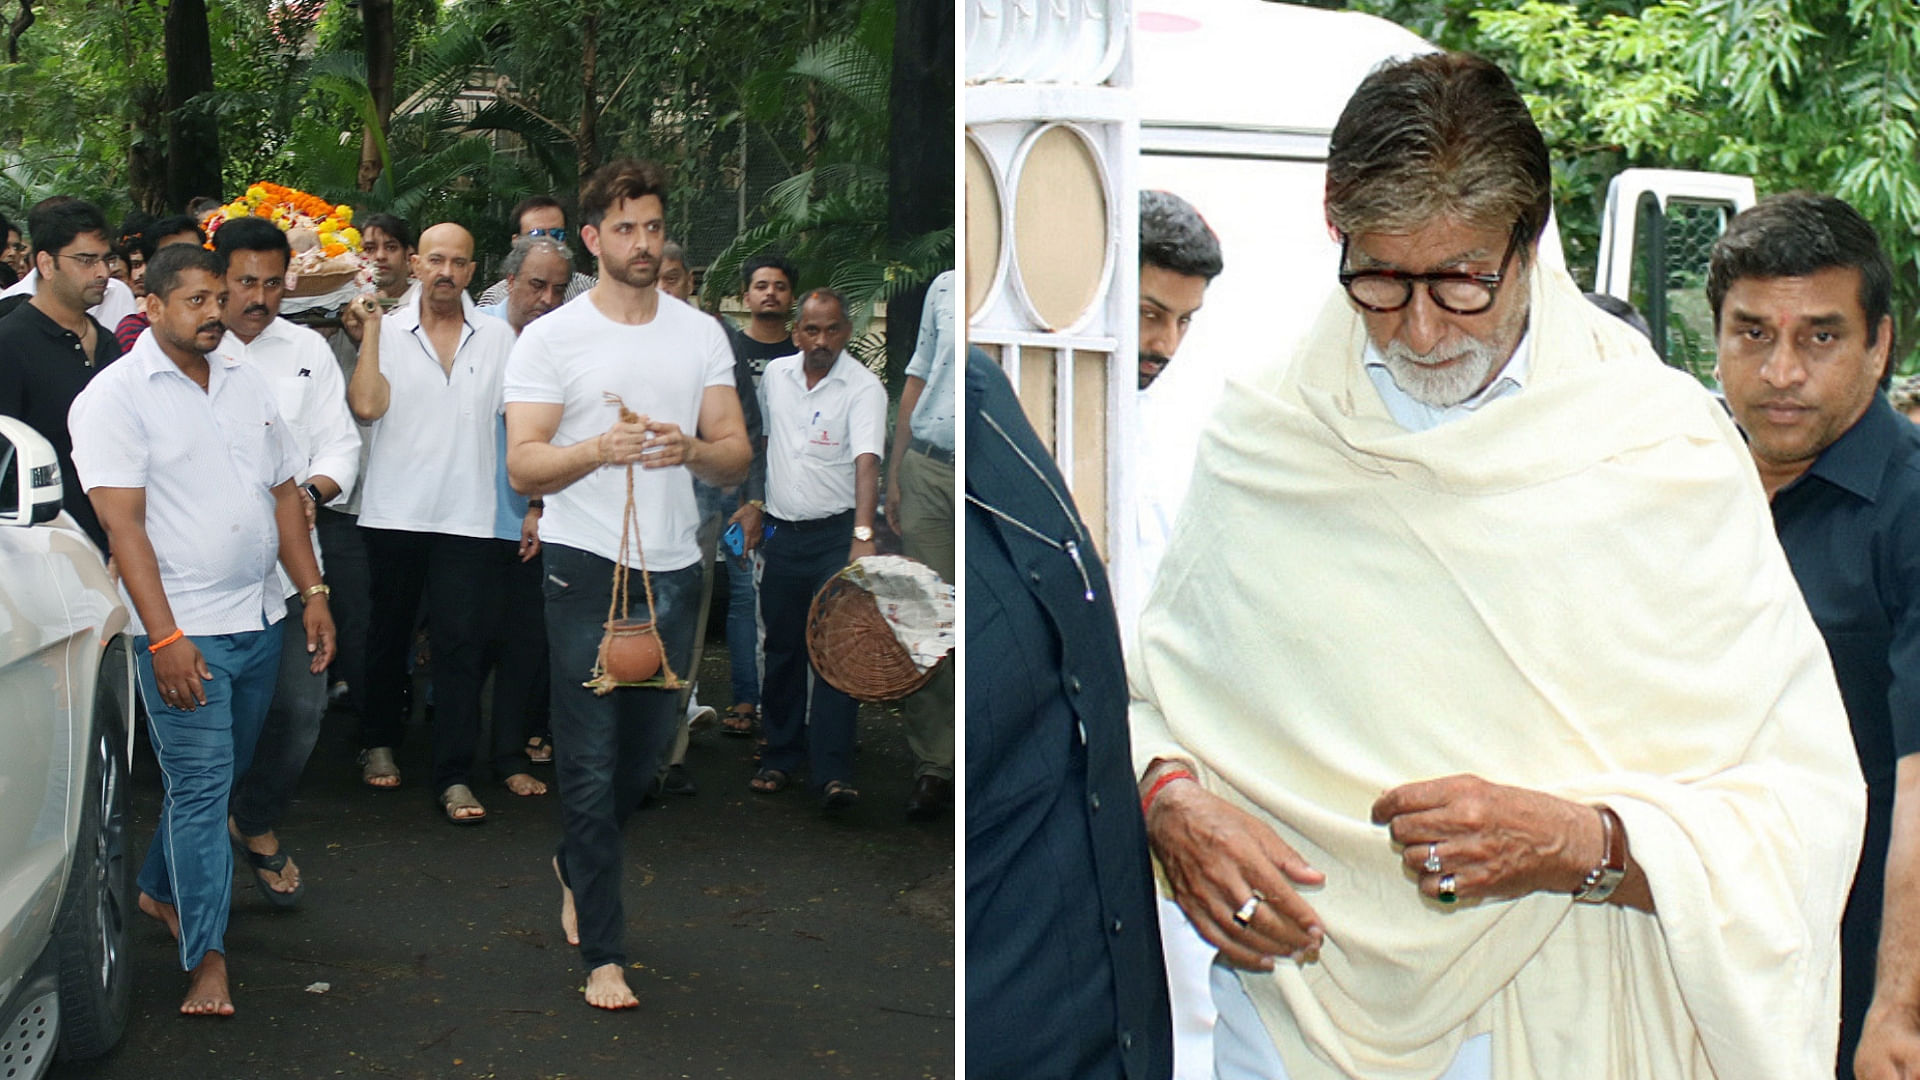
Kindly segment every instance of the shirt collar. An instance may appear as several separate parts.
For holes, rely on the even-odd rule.
[[[1884,394],[1877,393],[1862,417],[1819,455],[1807,473],[1847,491],[1868,502],[1875,501],[1884,476],[1886,463],[1904,432],[1912,424],[1894,411]]]
[[[1409,431],[1424,431],[1461,418],[1474,412],[1491,402],[1525,389],[1530,376],[1530,330],[1523,334],[1500,374],[1490,383],[1470,398],[1451,406],[1435,407],[1412,398],[1395,383],[1383,355],[1370,337],[1366,338],[1362,359],[1369,377],[1394,420]]]
[[[402,304],[394,308],[385,318],[395,320],[397,326],[410,332],[419,328],[424,293],[417,282]],[[471,298],[463,289],[460,294],[462,306],[463,320],[469,328],[474,327],[479,310]]]
[[[142,374],[150,378],[156,375],[171,372],[186,377],[158,343],[154,332],[149,328],[140,335],[127,359],[138,363]],[[230,368],[238,367],[241,362],[237,357],[229,354],[224,336],[221,345],[206,356],[211,366]]]
[[[828,372],[812,389],[831,381],[846,381],[845,367],[846,363],[860,363],[850,358],[848,351],[842,350],[838,355],[833,365]],[[788,357],[797,358],[797,362],[790,367],[791,377],[803,390],[807,389],[804,365],[805,361],[803,353],[796,352]]]

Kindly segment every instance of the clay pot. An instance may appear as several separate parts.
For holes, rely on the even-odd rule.
[[[661,644],[650,620],[618,619],[604,624],[607,632],[602,641],[600,656],[602,669],[618,683],[638,683],[651,678],[660,671],[662,659]]]

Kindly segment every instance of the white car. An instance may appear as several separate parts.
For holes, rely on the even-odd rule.
[[[78,1061],[105,1053],[121,1039],[129,1014],[128,923],[135,910],[127,820],[127,783],[131,752],[133,668],[128,649],[128,615],[96,549],[61,507],[60,465],[50,444],[22,421],[0,415],[0,982],[0,1077],[38,1078],[57,1056]]]

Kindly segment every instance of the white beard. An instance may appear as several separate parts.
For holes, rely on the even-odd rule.
[[[1437,347],[1429,355],[1416,353],[1399,340],[1389,341],[1382,350],[1383,357],[1395,384],[1412,398],[1431,407],[1444,408],[1459,404],[1480,391],[1501,356],[1493,346],[1476,338],[1464,337]],[[1448,360],[1456,361],[1443,367],[1434,366]]]

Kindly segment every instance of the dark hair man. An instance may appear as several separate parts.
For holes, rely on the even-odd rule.
[[[511,240],[544,237],[564,246],[569,233],[564,209],[558,200],[549,196],[539,195],[528,197],[515,206],[510,215],[514,228]],[[569,301],[593,287],[594,280],[583,273],[573,273],[564,298]],[[508,284],[504,277],[483,292],[478,302],[483,307],[500,302],[505,296]]]
[[[811,670],[806,638],[809,606],[814,595],[845,565],[875,552],[872,527],[878,502],[879,464],[885,449],[886,392],[876,376],[845,350],[852,331],[844,297],[830,288],[815,288],[803,300],[792,338],[800,352],[768,364],[758,391],[766,430],[768,472],[765,510],[749,502],[740,514],[746,547],[760,551],[760,609],[764,632],[763,720],[767,741],[749,788],[760,793],[780,792],[804,763],[826,810],[854,806],[860,795],[851,781],[857,702]],[[765,524],[773,525],[772,533],[761,540]]]
[[[310,517],[320,506],[340,501],[359,473],[360,434],[346,404],[345,385],[327,342],[315,331],[278,318],[291,252],[286,234],[264,218],[242,218],[224,224],[215,235],[215,251],[226,263],[222,317],[227,329],[220,351],[258,373],[275,390],[285,433],[292,442],[295,473]],[[231,805],[231,825],[245,850],[252,879],[261,895],[274,907],[292,907],[305,891],[298,868],[282,850],[274,830],[284,818],[319,733],[327,704],[325,670],[313,670],[297,633],[302,600],[282,573],[281,596],[288,615],[272,701],[251,762],[236,783]]]
[[[1139,251],[1139,389],[1144,390],[1160,375],[1176,353],[1192,319],[1202,305],[1206,288],[1224,267],[1217,237],[1189,202],[1169,192],[1150,190],[1140,192]]]
[[[220,353],[223,261],[206,250],[177,244],[156,254],[148,269],[149,294],[144,302],[152,324],[127,357],[89,385],[72,407],[76,463],[111,541],[135,624],[139,684],[167,790],[160,819],[139,878],[139,907],[175,933],[182,967],[193,974],[180,1012],[189,1015],[232,1015],[224,942],[234,869],[226,811],[237,768],[249,763],[273,690],[283,635],[273,626],[286,612],[274,572],[276,554],[306,605],[300,615],[310,672],[323,672],[333,653],[333,628],[296,476],[301,467],[267,381],[245,364]]]
[[[152,216],[137,210],[129,214],[112,236],[112,254],[109,260],[109,274],[132,287],[131,274],[131,256],[146,228],[153,221]],[[140,290],[135,290],[136,300],[140,294]]]
[[[1130,724],[1148,835],[1182,911],[1221,952],[1213,973],[1215,1067],[1225,1080],[1314,1069],[1314,1074],[1810,1077],[1832,1066],[1837,1018],[1820,1006],[1837,982],[1835,933],[1865,809],[1860,774],[1826,652],[1775,544],[1735,430],[1696,381],[1655,361],[1644,338],[1586,301],[1562,270],[1539,265],[1537,247],[1551,201],[1548,150],[1519,93],[1501,70],[1478,56],[1437,52],[1377,67],[1350,98],[1331,137],[1325,206],[1342,245],[1338,288],[1296,351],[1231,380],[1204,442],[1186,507],[1258,541],[1222,549],[1215,529],[1176,530],[1140,623]]]
[[[17,280],[24,277],[29,271],[28,248],[18,226],[4,216],[0,216],[0,238],[4,238],[4,247],[0,249],[0,262],[5,262],[14,272]]]
[[[1841,927],[1840,1038],[1838,1077],[1895,1077],[1920,1064],[1920,895],[1920,842],[1911,820],[1920,806],[1920,531],[1920,438],[1880,395],[1894,350],[1890,263],[1872,226],[1844,201],[1823,195],[1794,193],[1770,197],[1735,218],[1712,252],[1707,286],[1717,333],[1717,372],[1770,501],[1778,537],[1827,645],[1848,712],[1868,791],[1866,838]]]
[[[472,236],[460,225],[444,222],[424,230],[412,266],[420,288],[384,319],[372,298],[361,297],[356,318],[364,323],[361,350],[347,392],[356,419],[372,426],[359,518],[369,563],[372,606],[368,638],[366,704],[360,732],[364,783],[384,789],[401,782],[392,752],[404,737],[409,710],[407,662],[423,594],[436,667],[432,790],[451,825],[480,824],[487,813],[472,791],[474,752],[480,729],[486,645],[500,568],[494,556],[496,433],[502,374],[515,337],[507,323],[481,314],[465,292],[474,270]]]
[[[158,249],[176,243],[204,246],[206,236],[194,219],[185,215],[175,215],[150,222],[134,240],[129,256],[129,286],[136,296],[142,298],[146,295],[145,267]],[[144,310],[137,310],[122,318],[115,328],[114,335],[122,353],[130,352],[135,340],[149,324]]]
[[[42,287],[0,321],[0,413],[24,420],[53,445],[61,468],[64,507],[104,554],[108,538],[88,500],[73,464],[67,414],[74,400],[95,374],[122,354],[111,335],[88,314],[100,301],[107,279],[103,258],[109,249],[103,216],[87,202],[71,201],[37,210],[31,220],[35,238],[44,238],[34,258]]]
[[[625,978],[621,829],[664,762],[680,719],[674,685],[616,689],[602,696],[581,685],[597,672],[599,648],[613,595],[615,559],[649,575],[651,594],[633,616],[652,619],[668,671],[687,677],[701,574],[693,477],[718,487],[740,482],[750,458],[729,352],[716,320],[658,295],[657,280],[665,229],[666,176],[652,163],[621,158],[597,169],[581,191],[582,240],[598,260],[601,277],[585,299],[566,304],[529,325],[514,347],[504,393],[513,488],[546,501],[541,524],[552,679],[552,722],[564,833],[554,864],[563,888],[563,927],[588,971],[584,999],[595,1008],[622,1009],[639,1004]],[[639,534],[623,544],[623,525],[633,511]]]
[[[138,306],[128,285],[105,273],[103,259],[104,292],[96,295],[87,312],[103,327],[113,328]],[[57,250],[71,238],[58,236],[60,243],[50,247],[44,245],[38,235],[30,235],[29,249],[35,263],[20,280],[0,293],[0,317],[10,313],[16,305],[23,302],[11,298],[33,296],[42,277],[37,267],[37,253]],[[28,234],[37,234],[34,224],[38,217],[68,203],[92,206],[70,196],[51,196],[34,205],[28,212]],[[99,232],[110,249],[111,241],[102,216]]]
[[[390,213],[381,212],[370,215],[361,223],[362,249],[374,268],[374,284],[379,297],[397,301],[405,296],[412,284],[410,260],[416,249],[416,238],[412,227],[404,220]]]

